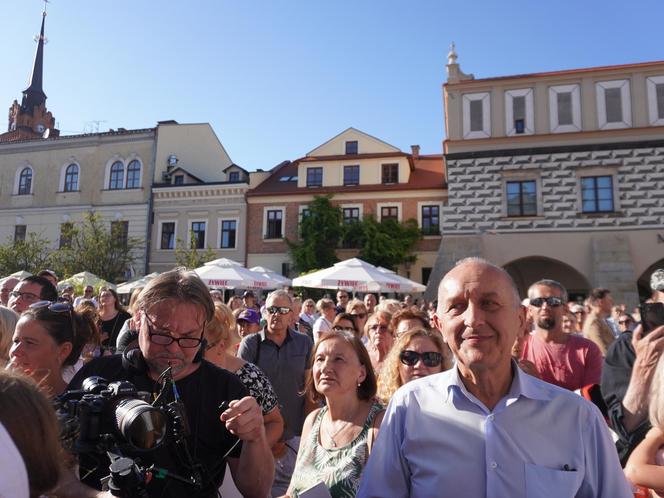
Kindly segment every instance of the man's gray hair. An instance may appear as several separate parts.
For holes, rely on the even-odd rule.
[[[487,266],[497,271],[505,276],[513,295],[513,299],[515,307],[521,306],[521,299],[516,285],[510,274],[503,268],[481,257],[467,257],[456,262],[453,268],[468,264],[475,264]],[[438,296],[440,296],[441,284],[445,277],[444,276],[438,288]],[[439,297],[439,303],[441,301]]]
[[[563,303],[568,303],[568,293],[566,289],[560,282],[550,279],[542,279],[532,284],[531,284],[528,290],[528,298],[533,300],[533,292],[535,287],[539,286],[543,286],[558,289],[560,292]]]
[[[291,296],[287,291],[280,289],[272,292],[267,296],[266,301],[267,303],[267,301],[272,299],[273,300],[279,298],[288,299],[289,302],[292,307],[293,303],[293,300]]]
[[[170,299],[196,305],[203,310],[206,322],[213,319],[215,308],[209,290],[196,273],[182,268],[178,268],[161,274],[149,281],[137,300],[136,309],[147,310],[162,301]]]

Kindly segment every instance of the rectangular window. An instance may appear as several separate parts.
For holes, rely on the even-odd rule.
[[[306,208],[302,208],[300,211],[300,222],[301,222],[311,214],[310,209]]]
[[[557,98],[558,120],[558,125],[574,125],[573,117],[573,113],[572,92],[560,92],[556,94]]]
[[[71,248],[71,242],[73,226],[72,222],[68,222],[60,224],[60,231],[59,248]]]
[[[390,184],[399,182],[399,164],[382,164],[382,184]]]
[[[307,168],[306,187],[322,187],[323,171],[323,167],[313,167],[311,168]]]
[[[128,221],[112,221],[111,224],[111,234],[114,240],[120,241],[120,243],[123,247],[127,247],[128,241]]]
[[[161,225],[161,234],[160,249],[165,250],[171,250],[175,249],[175,222],[163,222]]]
[[[191,222],[191,239],[192,248],[199,249],[203,249],[205,246],[206,222],[202,221]]]
[[[582,212],[586,213],[605,212],[610,212],[614,211],[613,194],[613,183],[612,176],[607,176],[581,177],[581,183],[582,205]]]
[[[184,183],[184,175],[175,175],[174,178],[173,184],[176,185],[183,185]]]
[[[513,115],[515,132],[518,134],[522,134],[525,132],[526,112],[526,96],[516,96],[512,98],[513,110]]]
[[[440,235],[440,207],[437,205],[422,205],[422,225],[421,230],[423,235]]]
[[[357,155],[358,153],[358,142],[356,141],[346,141],[345,144],[345,154],[348,155]]]
[[[265,238],[268,239],[277,239],[282,238],[282,228],[283,210],[267,210],[267,226]]]
[[[222,220],[221,227],[221,233],[220,248],[236,248],[236,236],[237,224],[235,220]]]
[[[507,216],[537,216],[537,203],[536,180],[529,180],[527,181],[510,181],[506,183],[507,201]]]
[[[479,131],[479,132],[483,131],[483,100],[470,100],[470,131],[473,132]]]
[[[398,206],[385,206],[381,208],[381,223],[389,220],[398,221]]]
[[[230,171],[228,178],[229,182],[239,182],[240,180],[240,172],[236,171],[232,171],[231,173]]]
[[[655,84],[655,88],[657,107],[657,113],[658,119],[664,119],[664,83],[662,84]]]
[[[421,270],[421,274],[422,278],[421,282],[425,285],[427,285],[431,275],[432,269],[431,267],[422,267]]]
[[[16,242],[21,241],[25,241],[26,235],[26,225],[15,225],[14,241]]]
[[[621,88],[606,88],[604,92],[606,111],[606,119],[607,123],[618,122],[622,122],[623,120],[622,111]]]
[[[344,166],[343,175],[343,182],[344,186],[359,185],[359,176],[360,178],[359,169],[360,169],[359,165],[351,165],[349,166]]]
[[[358,222],[360,219],[359,208],[355,207],[351,207],[347,208],[343,208],[342,212],[343,214],[343,224],[349,224],[354,222]]]

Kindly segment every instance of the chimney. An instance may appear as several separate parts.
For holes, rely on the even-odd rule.
[[[411,145],[411,153],[413,157],[413,158],[417,159],[419,157],[420,153],[420,146],[418,145]]]

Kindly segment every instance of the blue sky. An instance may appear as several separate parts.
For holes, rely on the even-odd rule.
[[[233,160],[249,170],[270,168],[285,159],[295,159],[352,125],[408,152],[410,144],[420,144],[423,153],[440,153],[444,135],[441,85],[445,82],[445,64],[450,42],[455,40],[462,70],[478,77],[494,76],[664,59],[661,31],[664,3],[659,0],[626,3],[611,0],[505,1],[388,0],[378,1],[192,0],[187,2],[135,0],[94,1],[88,0],[53,0],[48,7],[44,86],[48,105],[65,135],[91,130],[96,119],[101,129],[153,127],[160,120],[210,122]],[[0,0],[0,42],[4,48],[0,84],[0,108],[7,109],[25,87],[36,48],[32,38],[38,31],[43,2],[36,0]]]

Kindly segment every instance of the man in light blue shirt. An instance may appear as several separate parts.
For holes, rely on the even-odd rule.
[[[524,374],[511,359],[511,347],[519,330],[524,326],[525,318],[514,283],[505,271],[483,260],[470,258],[462,261],[444,277],[439,287],[437,312],[433,320],[456,357],[456,367],[446,372],[416,380],[402,387],[392,398],[364,473],[358,497],[419,497],[556,498],[579,497],[632,498],[630,487],[625,479],[605,423],[596,407],[575,394]]]

